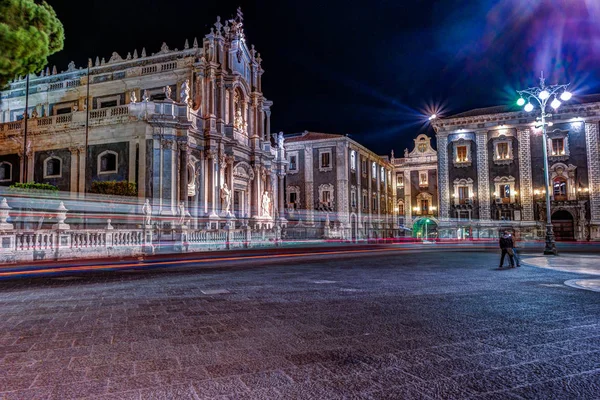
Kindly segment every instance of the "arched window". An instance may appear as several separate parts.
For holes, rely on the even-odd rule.
[[[0,165],[0,180],[1,182],[12,181],[12,164],[8,162],[1,162]]]
[[[48,157],[44,162],[44,178],[51,178],[60,177],[62,172],[62,162],[60,158],[54,157]]]
[[[565,178],[561,177],[556,177],[553,181],[553,189],[554,199],[560,201],[566,200],[567,196],[567,182]]]
[[[404,215],[404,203],[403,201],[399,201],[398,204],[398,215]]]
[[[102,174],[115,173],[117,172],[118,156],[116,152],[110,151],[108,150],[103,152],[98,155],[98,174]]]

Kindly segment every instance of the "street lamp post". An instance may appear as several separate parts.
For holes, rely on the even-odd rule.
[[[560,91],[560,100],[567,101],[573,96],[567,89],[569,85],[545,85],[545,80],[542,73],[540,79],[540,86],[529,88],[525,90],[517,91],[520,97],[517,102],[518,106],[523,106],[526,112],[533,112],[534,106],[531,102],[532,98],[540,105],[541,117],[537,119],[541,122],[535,126],[541,125],[542,130],[544,167],[545,193],[546,203],[546,233],[544,255],[558,255],[555,240],[551,218],[550,187],[548,169],[547,137],[546,128],[546,124],[553,124],[550,122],[546,122],[546,119],[552,117],[552,114],[546,112],[547,101],[552,98],[550,105],[554,110],[558,109],[562,103],[556,96]],[[528,98],[527,104],[525,98]]]

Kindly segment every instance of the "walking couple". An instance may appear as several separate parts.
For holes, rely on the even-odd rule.
[[[499,269],[503,267],[505,256],[508,255],[510,266],[510,268],[515,268],[515,260],[516,262],[516,267],[520,267],[520,261],[517,253],[515,247],[513,238],[509,231],[504,231],[501,235],[499,242],[499,245],[502,252]]]

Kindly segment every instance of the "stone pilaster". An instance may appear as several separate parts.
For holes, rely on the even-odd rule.
[[[449,163],[447,147],[448,145],[448,138],[445,136],[437,136],[438,152],[438,189],[440,198],[439,199],[439,216],[442,221],[449,219],[450,205],[449,171],[448,173]],[[405,183],[405,192],[406,188],[407,183]]]
[[[479,216],[480,220],[490,220],[491,216],[490,201],[489,176],[488,163],[487,138],[487,132],[477,132],[476,135],[477,159],[478,190]]]
[[[589,183],[590,209],[591,215],[591,224],[596,226],[591,233],[592,239],[600,239],[600,226],[600,150],[599,148],[600,144],[598,126],[598,121],[585,123],[585,128],[587,155]]]
[[[404,178],[403,177],[404,187],[404,203],[405,221],[404,225],[408,227],[412,227],[412,200],[411,179],[411,175],[410,170],[406,170],[403,172]]]
[[[522,208],[522,220],[527,221],[534,221],[534,205],[531,162],[530,131],[527,127],[526,129],[519,129],[517,133],[518,137],[518,142],[519,148],[518,153],[519,155],[520,197]]]
[[[305,189],[306,199],[305,203],[306,205],[307,221],[310,225],[314,223],[314,213],[315,203],[314,198],[313,175],[313,150],[312,146],[306,145],[304,151],[304,156],[305,160],[304,164],[305,168]]]

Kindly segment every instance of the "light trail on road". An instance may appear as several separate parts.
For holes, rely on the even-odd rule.
[[[6,271],[0,272],[0,278],[21,277],[28,277],[43,276],[68,272],[83,272],[121,270],[131,268],[138,268],[146,269],[157,268],[161,266],[167,266],[193,264],[201,264],[225,262],[237,261],[281,259],[292,258],[321,256],[392,252],[409,251],[416,251],[463,250],[484,250],[494,248],[489,246],[470,246],[467,248],[458,248],[454,246],[418,247],[390,247],[378,249],[364,249],[304,252],[277,254],[269,254],[211,258],[203,258],[163,261],[151,262],[141,262],[118,264],[85,265],[73,266],[67,266],[57,267]]]

